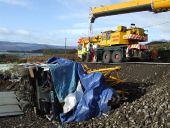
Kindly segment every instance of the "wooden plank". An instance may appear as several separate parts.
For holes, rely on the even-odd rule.
[[[0,96],[2,99],[2,97],[6,98],[7,97],[11,97],[12,99],[12,97],[16,98],[16,96],[14,92],[15,91],[11,91],[7,92],[0,92]]]
[[[19,115],[23,114],[23,113],[20,108],[19,105],[19,103],[14,92],[0,92],[0,117],[9,116]]]
[[[9,104],[14,105],[18,105],[18,102],[16,98],[14,98],[6,97],[8,98],[0,97],[0,106],[5,105],[11,105]]]
[[[3,105],[5,106],[0,106],[0,117],[9,116],[13,116],[16,115],[14,116],[18,115],[22,115],[23,113],[19,107],[18,105]]]

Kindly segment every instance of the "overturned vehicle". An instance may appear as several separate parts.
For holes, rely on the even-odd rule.
[[[31,101],[33,104],[35,112],[39,115],[42,115],[46,117],[50,120],[57,120],[63,123],[70,122],[78,122],[91,119],[91,118],[100,116],[104,113],[109,111],[121,102],[126,94],[126,91],[117,88],[123,81],[119,79],[117,74],[121,67],[106,68],[100,69],[90,69],[85,65],[73,61],[60,58],[52,58],[48,60],[47,64],[34,65],[30,65],[26,67],[28,71],[29,84],[31,87]]]

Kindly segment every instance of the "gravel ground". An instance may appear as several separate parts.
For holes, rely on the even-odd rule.
[[[103,116],[98,118],[92,119],[90,121],[78,123],[71,123],[66,125],[66,127],[85,127],[89,128],[93,127],[102,128],[126,128],[124,127],[141,128],[145,127],[154,128],[169,128],[170,126],[170,92],[169,85],[170,87],[170,66],[156,65],[155,66],[149,65],[122,65],[122,70],[120,73],[121,78],[128,82],[127,86],[131,85],[128,83],[136,83],[136,85],[142,86],[146,88],[146,92],[144,95],[137,99],[131,102],[125,102],[118,108],[110,112]],[[94,66],[97,67],[101,67],[103,66],[97,65]],[[106,67],[110,67],[112,66],[108,66]]]
[[[163,127],[161,128],[166,128],[170,127],[170,100],[169,96],[170,92],[170,88],[168,88],[170,85],[170,65],[143,65],[135,64],[129,65],[123,64],[125,65],[121,65],[122,69],[119,74],[122,79],[126,81],[123,85],[119,86],[125,87],[126,89],[130,88],[134,89],[134,94],[127,101],[123,103],[118,107],[100,117],[92,119],[91,120],[77,123],[72,123],[64,124],[64,127],[69,127],[67,128],[73,127],[78,128],[83,127],[90,128],[94,127],[101,128],[123,128],[128,127],[141,128],[145,127],[154,128]],[[17,117],[0,118],[0,128],[9,127],[22,127],[20,128],[29,127],[49,127],[49,128],[53,127],[57,127],[57,126],[43,118],[35,116],[31,109],[25,115]],[[105,66],[98,64],[92,65],[92,64],[88,66],[93,68],[106,67],[110,67],[114,65]],[[135,90],[140,88],[147,90],[141,93]]]

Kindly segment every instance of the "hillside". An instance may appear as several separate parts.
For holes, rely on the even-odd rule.
[[[40,44],[26,43],[18,42],[14,42],[0,41],[0,51],[30,51],[44,49],[56,49],[54,48],[59,49],[63,49],[66,47],[62,46],[50,45],[44,44]],[[67,46],[67,49],[73,49],[77,47],[71,46]]]
[[[170,49],[170,41],[164,41],[160,40],[162,41],[153,41],[147,44],[151,50],[154,49],[164,49],[165,50]]]

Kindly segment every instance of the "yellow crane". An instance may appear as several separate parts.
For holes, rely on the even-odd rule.
[[[118,26],[116,30],[112,31],[113,30],[103,32],[100,34],[96,36],[90,37],[84,37],[79,39],[78,44],[78,55],[82,60],[83,61],[90,61],[92,62],[97,61],[101,61],[105,63],[113,62],[114,63],[124,61],[128,59],[136,58],[141,59],[145,59],[143,55],[147,52],[148,48],[148,47],[144,45],[140,45],[139,42],[146,42],[148,38],[148,36],[143,28],[135,27],[137,26],[132,26],[129,28],[128,28],[124,26]],[[83,49],[89,49],[87,50],[88,52],[87,53],[83,53],[82,50]]]
[[[93,23],[94,23],[95,19],[100,17],[114,15],[130,13],[136,12],[147,11],[155,12],[156,13],[168,11],[170,8],[170,0],[130,0],[130,1],[118,3],[119,4],[114,4],[106,6],[96,7],[92,8],[90,14],[90,22]]]
[[[117,30],[112,31],[101,32],[103,33],[93,37],[91,37],[80,38],[79,42],[78,40],[78,53],[79,57],[83,60],[90,61],[101,61],[105,63],[114,62],[120,62],[129,59],[133,58],[137,58],[142,59],[149,58],[148,54],[146,55],[147,51],[147,47],[140,45],[139,42],[143,42],[148,40],[148,36],[143,28],[139,28],[133,25],[130,29],[124,26],[118,26]],[[115,4],[98,7],[91,8],[90,15],[90,23],[94,23],[95,19],[97,18],[106,16],[122,14],[138,12],[144,11],[148,11],[156,13],[168,11],[170,10],[170,0],[131,0],[129,1],[123,2]],[[85,49],[93,49],[91,50],[86,50],[89,52],[85,52],[84,53]],[[90,31],[92,28],[90,24]],[[89,54],[91,55],[89,58]]]

